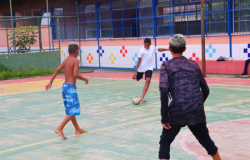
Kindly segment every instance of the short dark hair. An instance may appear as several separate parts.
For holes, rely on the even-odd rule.
[[[151,43],[151,39],[147,38],[145,38],[144,41],[144,43]]]
[[[174,54],[175,53],[183,53],[185,49],[185,46],[181,47],[178,47],[178,48],[170,45],[170,47]]]
[[[71,42],[68,47],[68,50],[69,54],[74,54],[77,50],[78,48],[79,50],[79,45],[78,47],[77,43],[73,42]]]

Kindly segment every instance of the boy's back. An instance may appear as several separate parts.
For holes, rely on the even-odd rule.
[[[79,65],[79,60],[72,56],[70,56],[63,62],[64,64],[64,68],[63,66],[65,77],[65,84],[76,84],[76,77],[74,75],[76,67],[80,66]]]
[[[198,65],[194,62],[182,56],[183,57],[177,57],[170,60],[162,64],[161,70],[166,70],[167,74],[161,75],[160,82],[160,86],[164,87],[168,81],[170,95],[172,100],[169,106],[169,110],[171,117],[172,124],[187,125],[194,125],[198,123],[206,121],[203,102],[203,95],[200,89],[205,82],[205,80],[202,74]]]

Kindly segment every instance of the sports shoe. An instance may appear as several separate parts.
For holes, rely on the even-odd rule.
[[[244,72],[240,75],[248,75],[248,74]]]

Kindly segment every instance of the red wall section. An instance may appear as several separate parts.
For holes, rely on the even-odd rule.
[[[234,60],[236,61],[206,61],[206,71],[207,73],[222,74],[239,74],[243,73],[245,62],[246,61],[238,61]],[[196,61],[200,67],[202,70],[202,62],[200,61]],[[248,73],[250,73],[250,64],[248,67]]]

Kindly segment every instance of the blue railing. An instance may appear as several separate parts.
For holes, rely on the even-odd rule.
[[[79,7],[80,33],[78,33],[78,22],[76,17],[68,18],[60,18],[60,38],[63,40],[74,40],[78,39],[85,40],[108,39],[125,39],[151,37],[155,38],[168,37],[176,33],[181,33],[188,37],[196,36],[200,36],[201,32],[201,17],[200,0],[115,0],[117,1],[98,2],[94,3],[80,4]],[[205,5],[206,10],[205,14],[206,36],[222,36],[245,35],[250,34],[250,0],[206,0]],[[77,16],[77,5],[70,5],[66,6],[51,7],[50,10],[52,16]],[[52,35],[53,41],[58,39],[57,23],[56,19],[51,19]],[[37,21],[29,21],[29,24],[36,25]],[[24,12],[24,16],[26,11],[14,11],[14,15],[19,12]],[[41,8],[41,14],[45,10]],[[26,25],[25,22],[22,24]]]

